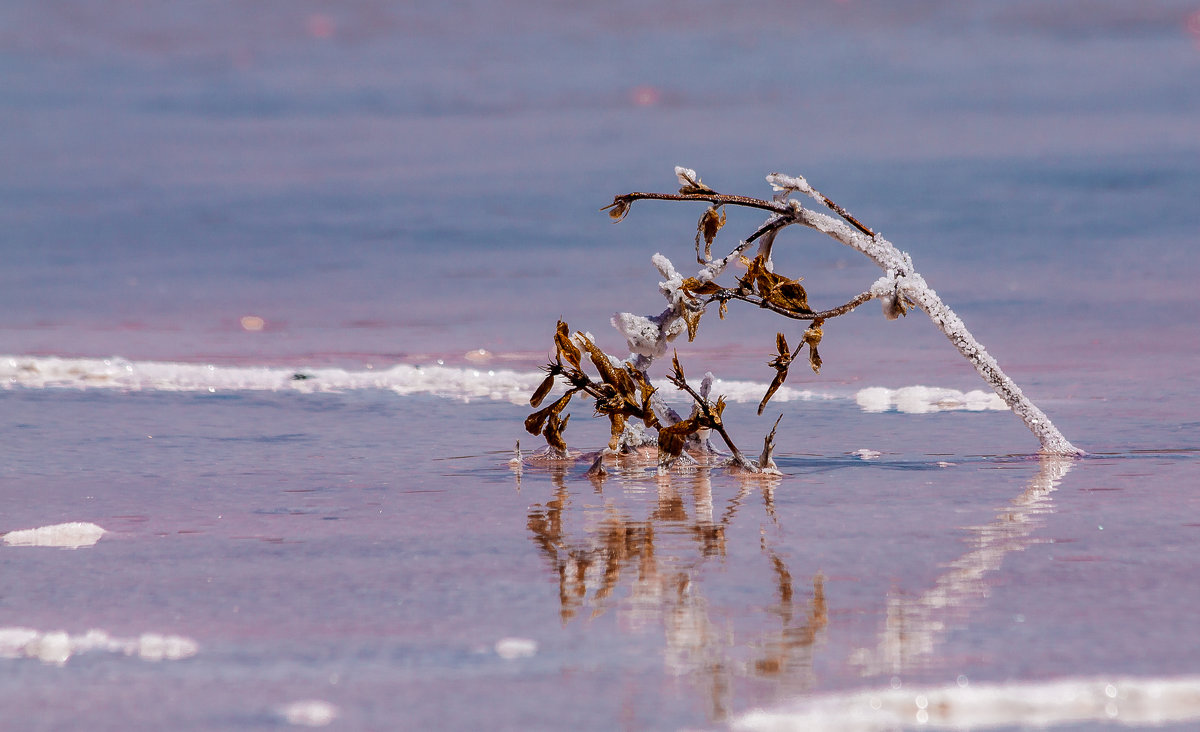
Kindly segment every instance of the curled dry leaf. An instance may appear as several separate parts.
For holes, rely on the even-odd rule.
[[[694,309],[684,304],[681,315],[686,324],[688,332],[688,341],[693,342],[698,330],[698,325],[704,309]]]
[[[779,283],[768,293],[764,297],[773,304],[799,314],[808,314],[813,312],[808,305],[806,291],[797,280],[786,280]]]
[[[776,374],[759,404],[757,414],[761,415],[770,399],[785,381],[789,368],[794,356],[790,350],[785,335],[780,332],[777,336],[777,356],[767,364],[776,370]]]
[[[631,204],[631,200],[625,196],[617,196],[611,204],[599,210],[603,211],[607,210],[610,217],[614,222],[620,222],[628,214]]]
[[[564,322],[559,320],[557,324],[555,336],[554,336],[557,352],[559,358],[565,360],[577,370],[581,370],[581,353],[578,347],[570,340],[569,333],[569,326]]]
[[[688,277],[680,284],[680,289],[692,299],[696,299],[697,296],[712,295],[722,291],[723,289],[719,284],[713,281],[702,282],[698,279],[694,277]]]
[[[633,381],[628,372],[624,368],[614,367],[608,356],[588,338],[581,333],[577,335],[586,350],[602,381],[613,387],[616,395],[631,404],[636,405],[635,388]]]
[[[814,373],[819,374],[822,363],[822,361],[817,348],[821,341],[823,336],[823,319],[816,319],[808,329],[804,332],[804,344],[808,344],[810,365]]]
[[[743,289],[755,291],[765,301],[780,308],[800,314],[809,314],[813,312],[809,307],[806,292],[798,279],[792,279],[767,270],[766,260],[764,254],[760,254],[752,260],[741,258],[748,269],[739,284]]]
[[[702,426],[712,429],[718,429],[723,427],[723,412],[726,406],[724,395],[718,397],[715,403],[708,403],[703,420]]]
[[[718,232],[726,222],[726,215],[723,209],[719,210],[714,206],[710,206],[700,218],[697,225],[697,231],[695,239],[697,258],[698,262],[702,264],[712,260],[711,250],[712,244]],[[702,258],[700,252],[700,244],[702,237],[704,241],[704,252]]]
[[[672,425],[660,428],[658,436],[659,458],[660,465],[664,465],[664,456],[668,459],[665,464],[668,465],[681,454],[688,436],[696,432],[701,428],[697,416],[679,421]]]

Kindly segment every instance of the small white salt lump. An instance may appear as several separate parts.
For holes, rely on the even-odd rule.
[[[499,640],[495,645],[495,651],[502,659],[511,660],[535,655],[538,649],[538,645],[535,640],[526,638],[509,637]]]
[[[298,726],[317,727],[325,726],[331,723],[337,716],[337,707],[327,702],[319,700],[301,700],[285,705],[278,710],[280,715],[290,724]]]
[[[3,535],[4,543],[11,546],[25,546],[54,547],[75,549],[94,545],[106,532],[103,528],[93,523],[81,522],[71,522],[9,532]]]

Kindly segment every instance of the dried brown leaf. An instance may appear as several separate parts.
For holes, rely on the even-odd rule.
[[[795,280],[785,280],[780,282],[765,296],[771,303],[795,313],[805,314],[814,312],[808,306],[806,290]]]
[[[765,257],[760,254],[752,260],[743,259],[747,267],[747,272],[743,280],[748,284],[752,283],[755,291],[765,299],[777,285],[787,279],[772,272],[767,269]]]
[[[776,374],[758,407],[758,414],[761,415],[770,399],[786,379],[790,365],[794,356],[790,350],[785,336],[782,332],[778,332],[776,341],[777,351],[777,356],[767,364],[776,370]]]
[[[542,381],[533,394],[530,399],[530,406],[536,409],[541,403],[553,387],[555,378],[553,374],[550,374]]]
[[[543,435],[551,448],[564,453],[567,449],[562,434],[570,418],[570,414],[560,420],[558,413],[552,413],[548,417]]]
[[[530,434],[537,435],[542,433],[543,427],[550,416],[559,414],[570,401],[576,390],[570,390],[549,406],[542,409],[530,415],[525,421],[525,428]]]
[[[578,347],[570,340],[569,333],[569,326],[564,322],[559,320],[557,324],[555,336],[554,336],[557,352],[560,358],[565,360],[577,370],[581,370],[581,353]]]
[[[610,440],[608,446],[610,450],[616,451],[620,442],[620,438],[624,431],[626,420],[625,415],[621,413],[610,414]]]
[[[658,440],[660,455],[664,453],[672,458],[678,457],[682,451],[688,436],[698,431],[700,427],[696,416],[659,429]]]
[[[524,422],[525,429],[531,434],[536,436],[541,434],[546,420],[550,414],[547,408],[529,415]]]
[[[585,348],[602,381],[613,387],[617,396],[636,408],[637,403],[635,384],[626,368],[614,367],[609,357],[587,337],[579,334]]]
[[[686,322],[688,333],[688,341],[692,342],[697,334],[699,321],[704,311],[700,309],[694,309],[690,308],[685,305],[682,310],[682,319]]]
[[[617,381],[618,377],[613,374],[615,370],[611,362],[606,354],[588,338],[581,332],[576,334],[584,348],[588,353],[590,359],[599,374],[602,381],[615,387],[619,387]],[[629,376],[625,374],[626,378]]]
[[[757,414],[761,416],[767,404],[771,398],[776,392],[785,380],[788,372],[788,368],[782,368],[777,371],[775,376],[759,404]]]
[[[814,372],[819,374],[822,363],[822,361],[817,348],[821,341],[823,336],[823,319],[816,319],[812,324],[804,333],[804,343],[809,346],[809,355],[810,365]]]
[[[657,416],[653,410],[652,402],[651,398],[655,390],[652,388],[648,391],[644,391],[642,395],[642,418],[645,426],[657,428],[660,424]]]
[[[672,372],[669,377],[673,381],[686,382],[686,379],[676,351],[673,355],[672,364]]]
[[[696,245],[697,259],[701,264],[712,260],[711,247],[719,230],[726,224],[726,216],[723,209],[719,210],[714,206],[710,206],[701,217],[698,222],[695,240]],[[700,253],[700,243],[702,238],[704,242],[704,253],[702,259]]]
[[[694,277],[689,277],[684,280],[681,285],[681,289],[690,297],[694,298],[698,295],[710,295],[722,291],[723,288],[717,283],[713,281],[702,282]]]
[[[628,213],[631,203],[629,198],[622,196],[617,196],[611,204],[599,210],[603,211],[607,210],[611,219],[613,219],[614,223],[623,220]]]

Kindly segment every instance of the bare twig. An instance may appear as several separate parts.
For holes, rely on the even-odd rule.
[[[736,290],[724,289],[709,297],[705,302],[737,300],[743,301],[771,311],[791,319],[808,321],[829,319],[849,313],[861,305],[873,299],[878,296],[869,291],[862,293],[846,303],[828,310],[817,312],[801,313],[778,306],[763,298],[754,294],[740,293]]]

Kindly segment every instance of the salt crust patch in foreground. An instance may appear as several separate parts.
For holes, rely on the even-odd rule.
[[[72,656],[82,653],[99,651],[137,657],[149,661],[178,660],[190,657],[197,653],[198,645],[194,640],[180,636],[144,633],[135,638],[123,638],[111,636],[103,630],[90,630],[81,635],[71,635],[64,631],[43,632],[24,627],[0,627],[0,658],[18,659],[23,658],[36,659],[48,664],[63,666]]]
[[[95,545],[106,532],[103,528],[93,523],[79,522],[71,522],[9,532],[3,535],[4,543],[11,546],[53,547],[75,549]]]
[[[811,732],[880,732],[917,727],[934,730],[981,730],[1016,726],[1037,728],[1096,721],[1110,724],[1138,726],[1200,721],[1200,676],[1168,678],[1080,678],[1036,683],[968,684],[964,676],[956,686],[896,689],[816,696],[788,707],[769,711],[754,711],[737,718],[730,727],[741,732],[777,732],[804,730]]]

